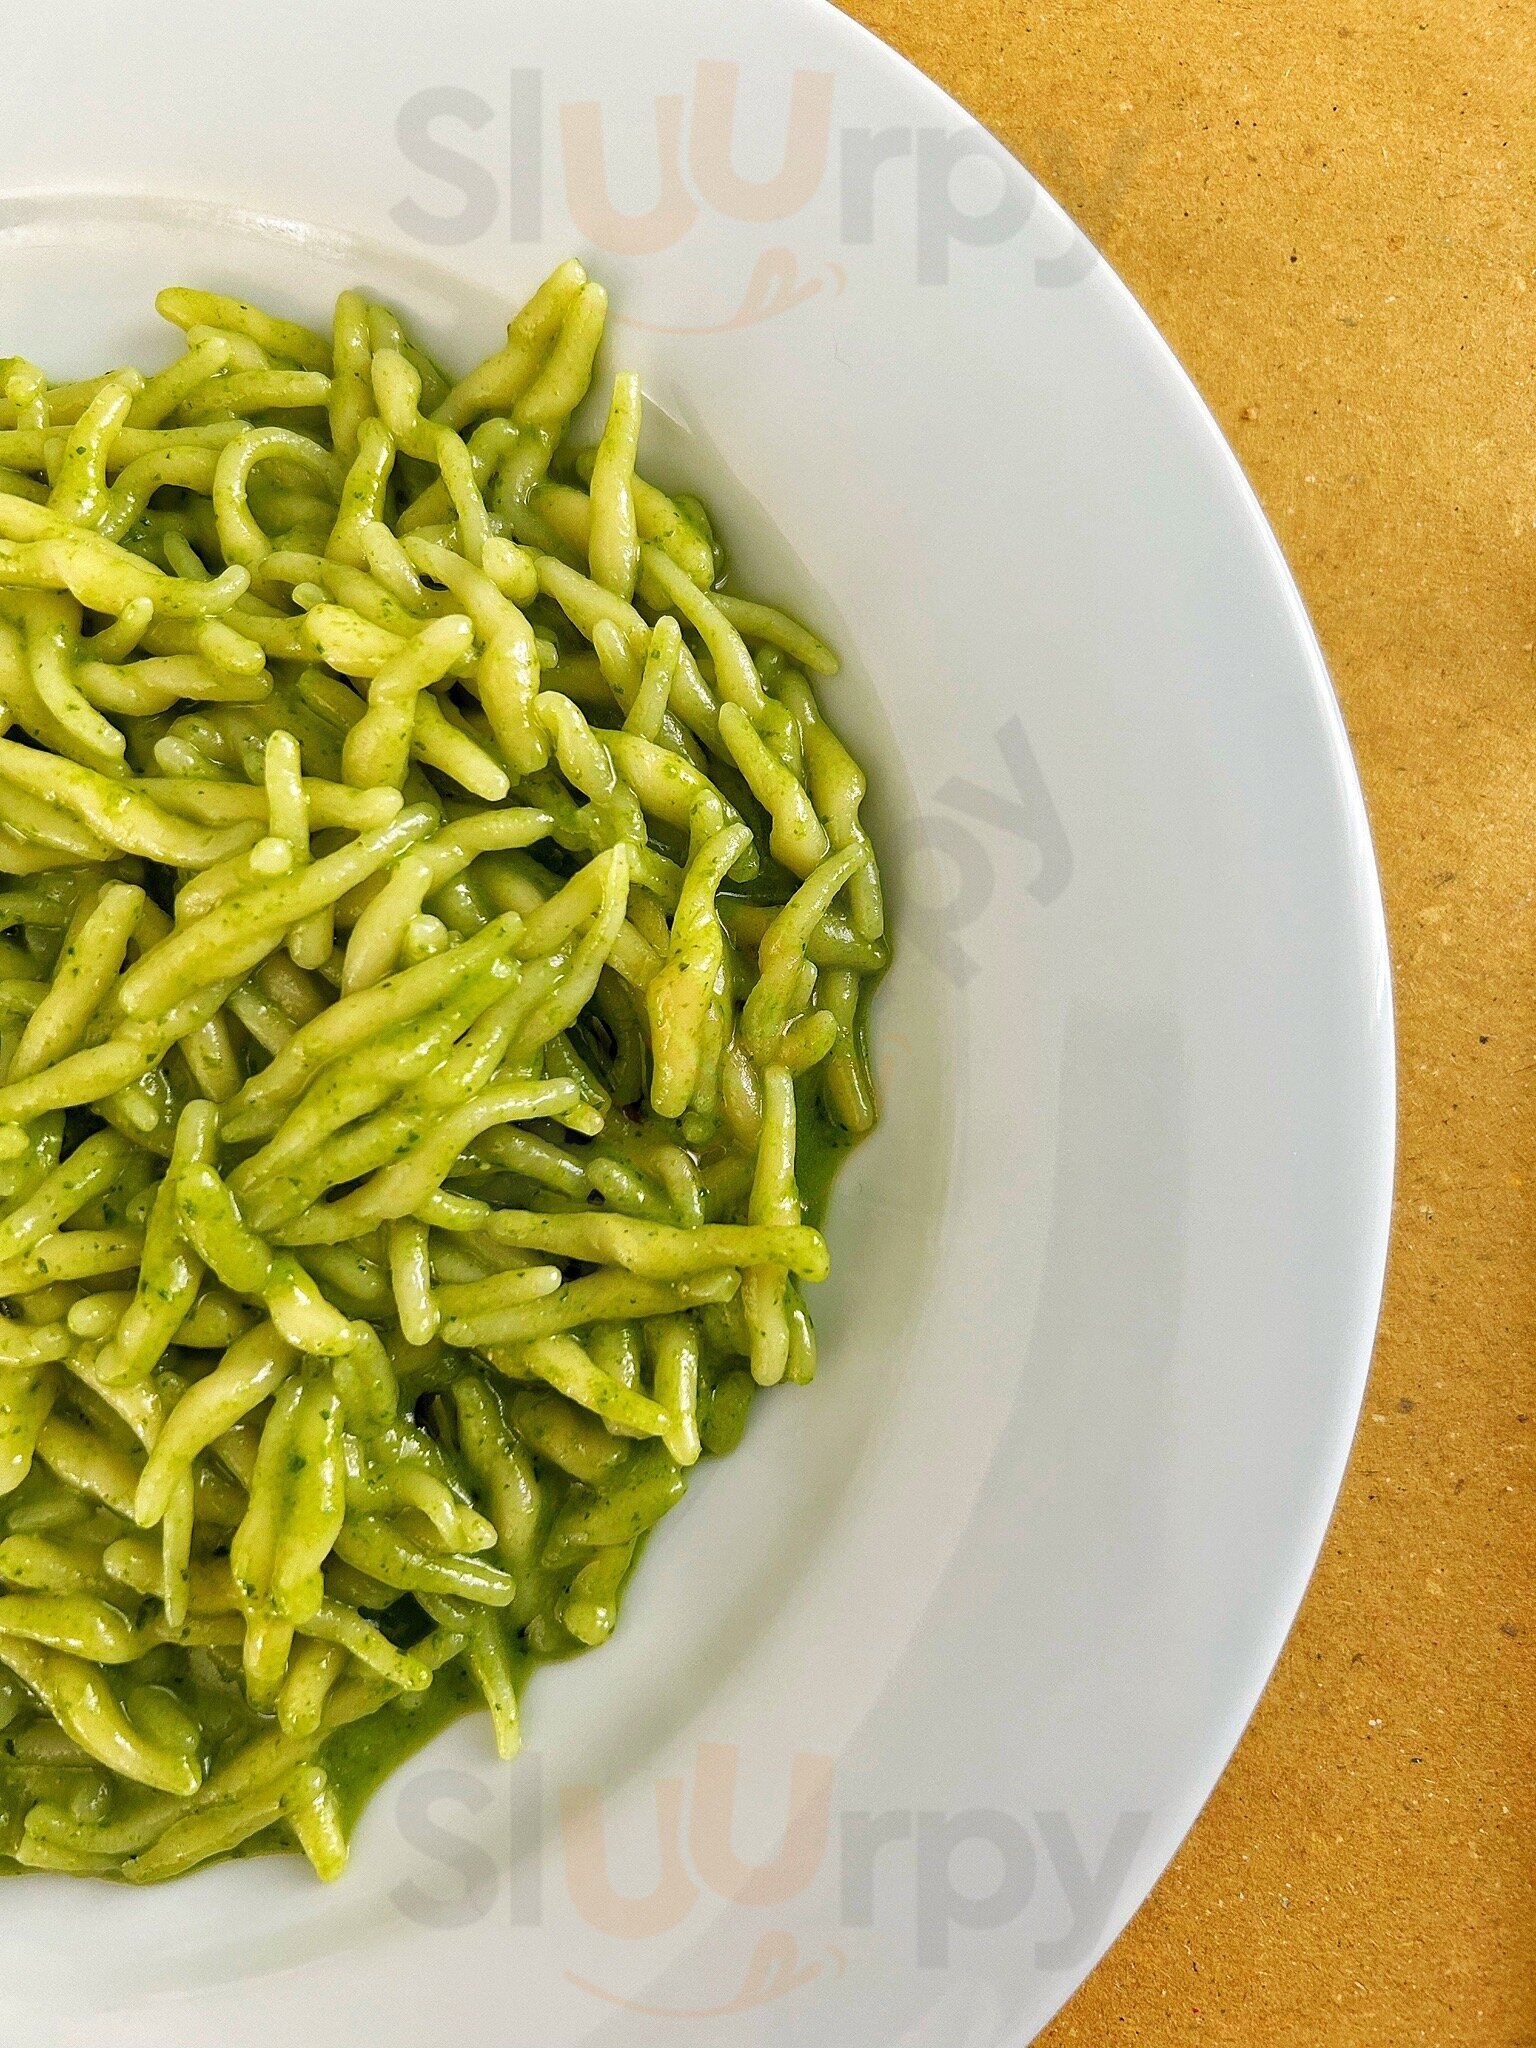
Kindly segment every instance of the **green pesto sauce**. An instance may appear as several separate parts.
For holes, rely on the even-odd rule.
[[[345,1726],[327,1740],[319,1755],[341,1808],[349,1838],[368,1800],[391,1773],[447,1726],[467,1712],[483,1707],[483,1699],[462,1659],[456,1659],[437,1674],[427,1693],[401,1696],[364,1719]]]
[[[344,1828],[349,1840],[364,1809],[386,1778],[452,1722],[484,1705],[482,1698],[461,1658],[440,1671],[425,1694],[403,1696],[331,1735],[318,1753],[341,1809]],[[216,1861],[243,1861],[266,1855],[298,1853],[292,1837],[281,1824],[274,1824]]]
[[[835,1177],[844,1160],[861,1140],[833,1121],[825,1106],[818,1076],[813,1073],[807,1085],[803,1083],[797,1088],[796,1176],[805,1220],[817,1228],[823,1227]]]
[[[851,1132],[833,1120],[826,1106],[819,1073],[814,1070],[796,1086],[797,1116],[796,1174],[805,1222],[824,1230],[833,1184],[841,1165],[869,1134]],[[860,1000],[855,1028],[859,1052],[868,1067],[868,1028],[871,1005],[884,974],[867,976]]]

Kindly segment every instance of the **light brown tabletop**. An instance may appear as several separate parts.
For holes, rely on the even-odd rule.
[[[1340,1511],[1294,1637],[1245,1742],[1182,1854],[1116,1949],[1044,2039],[1052,2048],[1134,2042],[1265,2048],[1531,2048],[1536,2042],[1536,1532],[1531,1483],[1536,1424],[1536,1247],[1533,1242],[1536,890],[1536,0],[844,0],[850,11],[954,93],[1052,188],[1129,282],[1193,375],[1254,481],[1301,585],[1332,666],[1370,804],[1394,939],[1403,1101],[1395,1244],[1377,1363]]]

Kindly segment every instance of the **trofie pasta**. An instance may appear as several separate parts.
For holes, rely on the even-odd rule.
[[[297,1848],[329,1880],[366,1792],[445,1719],[481,1700],[503,1757],[519,1748],[519,1696],[529,1667],[605,1641],[639,1548],[705,1457],[734,1449],[758,1388],[810,1381],[817,1361],[805,1290],[828,1272],[819,1211],[837,1154],[876,1120],[863,1023],[888,951],[878,868],[860,813],[866,785],[817,698],[837,660],[801,623],[734,589],[705,509],[644,480],[640,382],[620,373],[595,447],[571,445],[604,330],[605,291],[569,262],[511,320],[505,347],[455,383],[361,292],[343,293],[329,338],[229,298],[176,287],[157,302],[186,345],[170,367],[57,386],[19,358],[0,365],[0,1866],[156,1882],[236,1851]]]

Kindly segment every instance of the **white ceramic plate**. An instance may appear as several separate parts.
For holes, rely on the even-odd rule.
[[[533,1686],[524,1763],[502,1771],[478,1721],[451,1730],[380,1796],[334,1891],[287,1862],[225,1867],[149,1896],[39,1878],[4,1887],[0,2005],[6,2039],[43,2044],[419,2043],[1023,2042],[1061,2003],[1135,1909],[1207,1796],[1262,1688],[1310,1574],[1343,1467],[1370,1353],[1390,1208],[1393,1078],[1388,962],[1368,830],[1334,696],[1287,569],[1230,452],[1159,337],[1054,206],[934,88],[819,0],[435,0],[435,5],[55,1],[45,36],[8,44],[0,135],[0,341],[68,377],[117,359],[162,360],[150,300],[170,280],[238,289],[313,319],[350,282],[393,301],[458,365],[493,344],[510,305],[574,247],[614,288],[616,355],[645,372],[654,469],[698,480],[756,587],[802,608],[849,656],[828,700],[870,766],[903,946],[877,1013],[888,1121],[839,1189],[818,1386],[765,1403],[747,1450],[702,1482],[652,1546],[616,1643]]]

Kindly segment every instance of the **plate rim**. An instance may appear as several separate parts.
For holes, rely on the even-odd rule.
[[[1358,1439],[1384,1311],[1399,1156],[1399,1081],[1395,975],[1381,866],[1357,758],[1324,648],[1294,571],[1247,471],[1194,377],[1119,270],[1009,143],[935,78],[833,0],[750,0],[758,9],[835,16],[840,30],[951,116],[973,125],[992,140],[1008,171],[1089,244],[1121,319],[1142,357],[1172,382],[1181,410],[1201,436],[1235,493],[1286,610],[1306,669],[1311,704],[1348,814],[1360,958],[1373,952],[1384,979],[1371,1094],[1377,1174],[1356,1280],[1358,1297],[1354,1327],[1342,1340],[1329,1447],[1305,1530],[1299,1532],[1284,1591],[1269,1616],[1266,1645],[1251,1659],[1257,1671],[1206,1743],[1199,1787],[1151,1824],[1157,1843],[1155,1872],[1144,1887],[1126,1886],[1091,1960],[1073,1977],[1045,2026],[1051,2023],[1086,1984],[1164,1880],[1236,1757],[1276,1675],[1322,1561]],[[1011,2048],[1027,2048],[1040,2029],[1011,2035]]]

